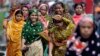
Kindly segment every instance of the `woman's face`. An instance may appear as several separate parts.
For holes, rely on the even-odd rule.
[[[58,3],[55,7],[55,13],[61,15],[63,14],[64,10],[64,8],[59,4]]]
[[[16,20],[17,22],[18,20],[18,22],[22,20],[23,15],[22,14],[18,14],[15,16]]]
[[[47,10],[46,6],[42,6],[40,9],[40,11],[42,15],[46,15],[47,14]]]
[[[29,13],[28,8],[24,7],[22,9],[24,16],[27,16]]]
[[[34,13],[33,12],[30,16],[30,18],[32,22],[36,22],[38,18],[38,16]]]
[[[80,15],[81,13],[82,15],[83,9],[81,5],[77,5],[75,9],[76,14]]]
[[[93,28],[93,24],[89,22],[85,22],[84,24],[80,25],[80,32],[82,36],[82,37],[86,39],[90,37],[93,32],[94,26]]]

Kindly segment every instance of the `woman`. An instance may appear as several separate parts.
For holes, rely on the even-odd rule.
[[[66,55],[64,56],[100,56],[100,38],[98,34],[96,32],[96,26],[91,18],[92,17],[83,17],[81,21],[80,21],[78,25],[74,36],[70,37],[68,41],[67,40],[67,45],[68,47],[66,53]]]
[[[24,19],[23,14],[21,10],[16,10],[12,16],[10,21],[8,22],[7,29],[7,42],[8,40],[7,45],[7,55],[5,56],[22,56],[21,49],[21,34],[24,23]]]
[[[22,32],[23,42],[23,50],[26,49],[28,50],[25,52],[25,56],[43,56],[43,49],[42,45],[41,38],[39,35],[39,33],[43,31],[43,27],[41,22],[38,21],[38,11],[36,9],[32,9],[34,10],[31,10],[29,14],[29,18],[26,22],[26,24],[25,24]]]
[[[81,19],[83,15],[83,8],[82,4],[78,3],[74,5],[75,14],[73,16],[73,20],[76,26],[77,26],[78,23]]]
[[[48,9],[49,9],[47,4],[40,4],[39,9],[38,7],[40,14],[40,18],[38,19],[42,22],[43,26],[43,30],[45,30],[40,34],[43,38],[42,39],[44,52],[43,50],[44,53],[44,56],[48,56],[48,41],[44,38],[47,38],[43,36],[48,35],[48,31],[47,31],[50,20],[50,16],[48,14]]]
[[[64,56],[65,54],[66,47],[65,44],[67,43],[65,43],[67,39],[67,37],[69,37],[72,33],[74,28],[74,24],[69,20],[64,17],[64,12],[65,8],[64,10],[64,4],[61,2],[56,2],[58,3],[54,4],[53,10],[54,8],[54,16],[52,16],[52,21],[49,26],[49,38],[50,36],[49,45],[49,56]]]
[[[29,15],[29,8],[26,6],[22,6],[22,8],[21,9],[24,15],[25,19],[24,20],[26,21]]]
[[[47,4],[41,4],[39,7],[40,14],[40,18],[39,19],[42,23],[44,25],[44,29],[47,29],[48,27],[48,23],[49,25],[50,18],[48,14],[48,9],[49,9]]]

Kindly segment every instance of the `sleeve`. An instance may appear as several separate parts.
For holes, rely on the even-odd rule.
[[[66,28],[66,32],[65,33],[67,37],[71,35],[71,33],[72,35],[75,29],[75,25],[69,20],[65,18],[63,18],[64,22],[67,24],[68,24]]]

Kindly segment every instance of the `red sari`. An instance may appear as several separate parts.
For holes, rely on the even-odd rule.
[[[77,14],[73,15],[73,20],[76,26],[77,24],[78,26],[79,21],[80,21],[83,15],[75,15]]]

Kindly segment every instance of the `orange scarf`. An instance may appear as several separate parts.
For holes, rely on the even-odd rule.
[[[13,18],[8,22],[7,29],[7,37],[9,41],[17,42],[17,41],[21,40],[20,37],[21,39],[21,34],[24,23],[24,17],[22,17],[22,20],[18,22],[17,22],[15,18],[15,14],[17,10],[16,10],[11,18]]]

